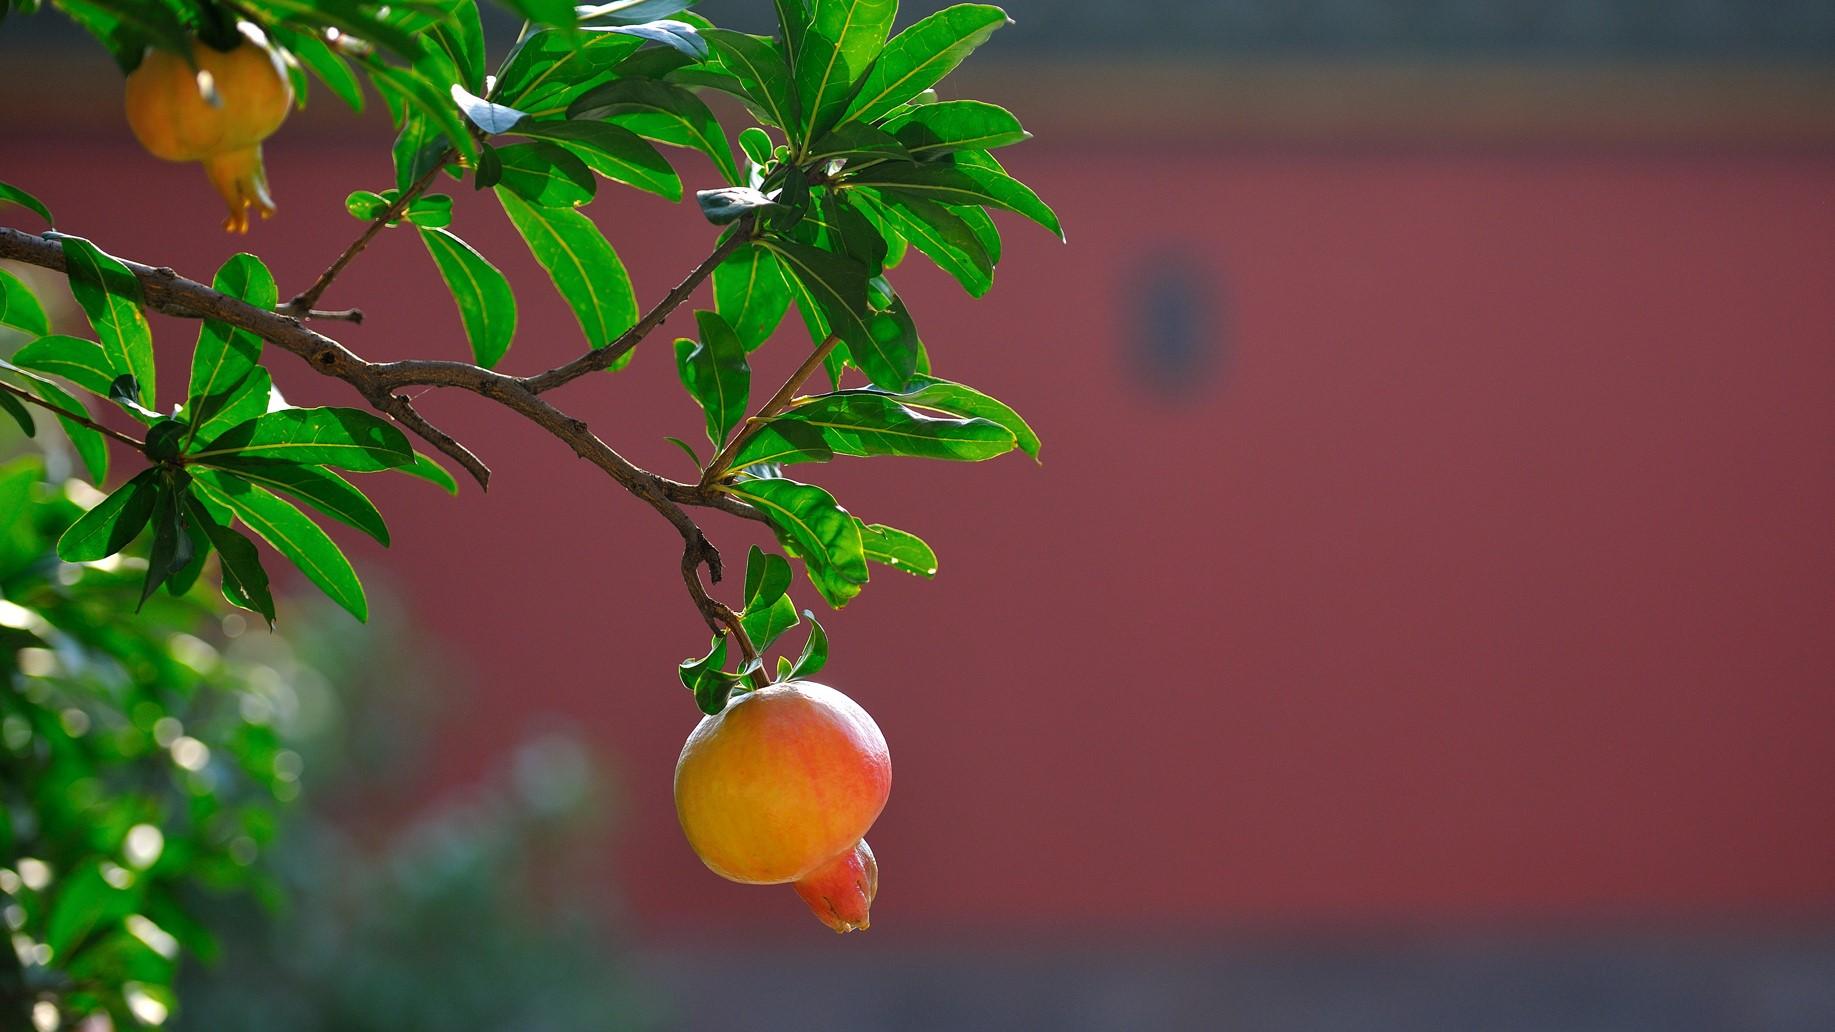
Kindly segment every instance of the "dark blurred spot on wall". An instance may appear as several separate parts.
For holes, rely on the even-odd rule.
[[[1228,319],[1228,291],[1221,271],[1183,250],[1153,252],[1138,260],[1123,286],[1127,293],[1118,307],[1129,314],[1124,340],[1126,369],[1132,381],[1156,400],[1189,402],[1218,397],[1223,386],[1231,344]]]

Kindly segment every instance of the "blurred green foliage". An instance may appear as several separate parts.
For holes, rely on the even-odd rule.
[[[577,885],[610,882],[589,852],[605,802],[586,751],[561,735],[530,739],[480,787],[421,816],[365,830],[375,810],[410,813],[438,697],[453,681],[383,613],[366,629],[331,608],[299,607],[283,638],[227,607],[213,592],[155,593],[137,615],[145,545],[95,563],[58,561],[54,541],[101,494],[66,473],[67,457],[53,450],[0,462],[0,642],[7,673],[0,699],[0,910],[12,945],[0,954],[0,1029],[118,1029],[409,1030],[642,1028],[653,1025],[606,923],[611,901],[582,895]]]

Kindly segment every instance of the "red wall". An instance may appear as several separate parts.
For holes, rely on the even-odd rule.
[[[1046,441],[1042,468],[1019,457],[972,468],[883,460],[812,470],[857,513],[922,533],[943,557],[934,584],[884,572],[848,612],[823,616],[836,640],[829,679],[875,712],[896,755],[896,790],[872,839],[885,875],[876,926],[917,931],[1032,923],[1176,925],[1572,915],[1784,915],[1835,910],[1835,596],[1835,404],[1835,154],[1156,150],[1128,158],[1030,143],[1010,161],[1065,217],[1071,245],[1010,219],[1007,256],[990,297],[975,305],[926,267],[900,277],[942,373],[982,386],[1027,413]],[[423,409],[478,448],[497,471],[492,492],[451,499],[406,479],[379,490],[399,543],[354,551],[399,576],[421,622],[475,664],[475,686],[457,686],[437,777],[474,775],[542,711],[566,713],[614,755],[625,815],[606,868],[652,931],[806,931],[791,893],[731,887],[701,869],[676,832],[668,791],[675,753],[697,715],[671,667],[706,643],[677,579],[675,533],[569,452],[477,399],[430,396]],[[142,157],[121,134],[86,140],[10,138],[0,175],[35,191],[102,247],[204,277],[233,248],[200,173]],[[1184,401],[1165,402],[1131,377],[1138,261],[1170,251],[1193,255],[1219,284],[1228,359]],[[345,191],[387,185],[383,147],[292,139],[270,149],[281,215],[248,238],[296,290],[357,230],[338,205]],[[464,354],[457,317],[416,241],[390,233],[325,302],[368,308],[370,321],[337,334],[368,357]],[[660,336],[626,373],[572,386],[556,399],[636,460],[682,476],[685,462],[660,436],[698,432]],[[579,348],[578,331],[489,199],[465,190],[456,228],[522,284],[523,319],[507,368],[540,369]],[[691,208],[617,195],[594,208],[650,300],[703,254],[710,233]],[[295,402],[354,400],[281,358],[275,369]],[[751,529],[714,515],[709,532],[738,562]],[[801,343],[788,334],[769,351],[760,382],[787,371]],[[167,369],[182,368],[190,330],[164,323]]]

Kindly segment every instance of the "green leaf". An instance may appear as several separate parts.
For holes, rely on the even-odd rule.
[[[991,205],[1013,211],[1037,222],[1062,238],[1062,227],[1054,213],[1028,188],[1001,172],[980,166],[959,164],[955,164],[887,162],[864,168],[849,179],[850,183],[874,187],[889,199],[896,196],[922,197],[945,204]],[[982,152],[962,152],[966,154],[986,154]]]
[[[890,566],[912,575],[931,579],[937,571],[937,558],[930,546],[916,536],[889,526],[861,522],[863,548],[868,560]]]
[[[891,396],[872,391],[851,391],[819,396],[799,403],[773,419],[772,423],[800,422],[821,430],[825,442],[835,454],[858,456],[893,455],[960,461],[982,461],[1004,454],[1017,446],[1013,432],[987,419],[926,416],[900,404]]]
[[[60,414],[59,421],[89,473],[93,483],[100,484],[106,480],[108,461],[106,440],[100,432]],[[41,398],[67,413],[80,418],[87,417],[87,411],[75,398],[52,383],[34,377],[28,384]]]
[[[729,642],[729,638],[723,635],[716,639],[709,653],[700,660],[686,660],[678,665],[678,676],[682,682],[694,695],[697,705],[704,713],[715,715],[723,710],[738,679],[723,672]]]
[[[252,531],[299,568],[308,579],[361,622],[367,619],[367,604],[360,581],[349,562],[324,531],[295,507],[259,486],[230,474],[209,470],[197,470],[195,483],[206,498],[230,509]],[[223,546],[212,534],[213,541],[221,551]]]
[[[451,60],[468,92],[483,89],[485,77],[485,42],[482,22],[477,3],[446,4],[442,19],[432,30],[431,38]]]
[[[994,260],[970,224],[955,211],[925,196],[895,192],[873,195],[880,219],[930,258],[941,269],[958,281],[971,296],[982,297],[992,286]]]
[[[831,605],[839,609],[858,593],[869,577],[859,529],[853,517],[823,488],[784,479],[748,480],[727,488],[765,516],[784,547],[803,559],[811,583]]]
[[[791,580],[791,568],[784,558],[752,545],[748,552],[744,588],[744,607],[749,610],[762,605],[768,605],[788,591]]]
[[[908,109],[885,122],[880,128],[896,137],[914,160],[927,160],[962,150],[989,150],[1021,142],[1031,137],[1010,112],[996,105],[974,100],[952,100]]]
[[[803,422],[771,420],[753,430],[731,460],[730,469],[742,469],[764,465],[778,465],[830,461],[834,454],[822,430]]]
[[[224,598],[235,606],[263,615],[271,628],[275,619],[275,609],[266,572],[261,563],[256,546],[243,534],[218,522],[196,497],[187,498],[187,509],[194,523],[201,527],[220,558],[221,585]]]
[[[811,14],[807,0],[773,0],[779,28],[778,39],[782,46],[786,62],[793,67],[797,60],[797,45],[809,27]]]
[[[828,656],[828,640],[824,629],[809,610],[804,610],[803,615],[811,625],[809,637],[798,659],[785,669],[780,661],[780,681],[789,681],[813,676],[825,666]]]
[[[892,399],[901,404],[967,417],[978,417],[1001,425],[1014,435],[1020,448],[1035,460],[1039,457],[1040,439],[1016,411],[998,400],[965,385],[921,374],[913,377],[907,393],[890,395]]]
[[[812,0],[809,26],[798,41],[793,71],[800,117],[792,142],[805,148],[840,121],[855,87],[865,77],[884,46],[896,12],[897,0]]]
[[[740,148],[754,166],[762,167],[771,161],[774,149],[774,144],[769,134],[763,129],[757,126],[751,126],[741,131],[737,138]],[[756,178],[762,171],[749,170],[749,174]]]
[[[61,377],[81,388],[104,398],[110,397],[111,386],[118,376],[100,345],[93,341],[61,335],[39,337],[25,345],[13,356],[12,361],[17,366]]]
[[[193,353],[187,397],[188,418],[194,428],[187,440],[194,438],[233,400],[259,362],[264,341],[256,334],[208,319],[201,326]],[[279,292],[272,274],[257,257],[244,253],[233,256],[220,267],[213,280],[213,288],[263,310],[275,308]],[[266,411],[267,389],[263,385],[262,406],[248,417]]]
[[[1019,214],[1050,230],[1063,242],[1065,235],[1057,216],[1030,188],[1007,174],[997,159],[987,152],[979,150],[966,150],[955,153],[948,160],[948,165],[974,182],[983,193],[993,199],[988,203]]]
[[[895,390],[901,389],[915,370],[917,356],[896,316],[871,312],[866,305],[866,270],[855,262],[807,244],[769,236],[758,241],[777,255],[787,271],[805,286],[824,319],[826,326],[846,343],[849,354],[874,384]]]
[[[840,125],[828,132],[810,148],[809,162],[816,163],[842,158],[863,160],[872,159],[889,159],[910,160],[911,156],[899,140],[878,129],[863,123],[851,122]]]
[[[957,4],[925,17],[894,37],[884,48],[847,107],[847,118],[872,123],[935,85],[1002,26],[1011,23],[1003,11],[996,7],[978,4]]]
[[[675,347],[678,374],[684,386],[704,412],[707,435],[716,447],[723,444],[728,434],[745,416],[749,401],[750,373],[743,344],[725,320],[714,312],[698,311],[695,314],[701,339],[699,344],[689,340],[677,340]]]
[[[534,205],[550,208],[572,208],[588,203],[596,189],[596,181],[583,160],[561,147],[547,142],[533,142],[497,148],[501,171],[496,188],[500,193],[507,189]]]
[[[709,52],[707,43],[700,36],[696,27],[682,21],[663,19],[654,21],[605,27],[603,31],[631,35],[649,42],[659,43],[672,49],[691,59],[698,61],[707,57]],[[601,30],[600,26],[592,26],[593,30]]]
[[[360,472],[399,467],[412,463],[412,452],[404,435],[396,427],[367,411],[344,408],[301,408],[286,408],[261,415],[214,438],[191,455],[192,461],[210,463],[229,457],[275,459],[292,463],[329,465]]]
[[[305,465],[270,459],[247,459],[225,458],[211,465],[267,488],[285,493],[313,507],[323,514],[363,532],[384,546],[390,545],[390,536],[383,518],[372,502],[355,486],[324,467]]]
[[[189,499],[189,492],[178,496],[180,516],[192,549],[191,559],[169,575],[165,585],[168,594],[179,598],[189,592],[201,575],[211,551],[211,546],[206,531],[191,514],[186,503]]]
[[[115,554],[128,545],[146,525],[153,512],[155,497],[159,489],[157,468],[149,468],[128,481],[97,504],[64,531],[57,544],[57,556],[68,562],[91,562]]]
[[[538,208],[509,191],[496,191],[499,201],[538,262],[545,268],[562,297],[569,303],[591,348],[602,348],[638,320],[637,300],[623,264],[596,225],[585,214],[573,209]]]
[[[529,111],[534,118],[564,110],[569,102],[588,89],[604,82],[616,64],[642,47],[643,40],[631,36],[597,32],[582,39],[580,33],[550,29],[527,36],[504,65],[493,99]]]
[[[156,484],[152,515],[153,541],[149,552],[148,565],[139,602],[139,608],[163,584],[190,564],[197,549],[186,529],[181,504],[184,492],[162,478]]]
[[[451,224],[453,201],[452,197],[444,194],[430,194],[418,197],[411,201],[404,214],[407,221],[418,227],[429,229],[443,229]]]
[[[780,594],[772,602],[748,609],[739,616],[740,622],[757,651],[762,653],[787,631],[798,623],[795,603],[789,596]]]
[[[631,131],[608,123],[592,121],[547,121],[529,120],[517,125],[514,134],[558,143],[584,162],[586,166],[603,177],[677,201],[683,196],[680,177],[655,148]]]
[[[56,957],[63,957],[99,929],[113,926],[136,910],[141,893],[115,888],[102,876],[99,859],[86,859],[54,883],[55,894],[46,921],[45,941]]]
[[[732,185],[744,184],[728,143],[714,115],[703,102],[685,89],[658,81],[643,79],[620,79],[589,90],[567,108],[569,119],[607,119],[645,138],[670,145],[696,149],[707,155]]]
[[[457,306],[476,363],[486,368],[492,368],[505,354],[513,338],[518,316],[515,298],[504,275],[467,243],[444,229],[423,228],[420,234]]]
[[[502,104],[494,103],[474,94],[459,84],[455,83],[450,86],[450,93],[455,104],[474,125],[487,134],[496,134],[508,132],[519,122],[528,117],[526,112]]]
[[[190,440],[212,440],[233,428],[261,416],[275,407],[275,396],[270,375],[265,368],[258,366],[247,372],[241,380],[219,392],[222,400],[209,403],[210,413],[200,421],[192,414],[192,429],[188,435]]]
[[[700,457],[693,447],[679,437],[665,435],[663,439],[668,442],[674,444],[688,456],[698,471],[703,465]],[[4,394],[0,398],[7,398]]]
[[[0,392],[0,411],[4,411],[19,427],[26,437],[31,438],[36,436],[36,426],[30,413],[21,402],[10,393]]]
[[[345,206],[349,214],[361,221],[372,221],[380,217],[390,206],[394,197],[399,196],[399,191],[390,190],[387,196],[372,191],[361,190],[350,193],[345,200]]]
[[[396,467],[396,471],[429,481],[443,488],[448,494],[456,495],[459,489],[458,484],[454,477],[440,465],[429,457],[416,451],[413,462],[406,466]]]
[[[769,337],[781,320],[790,302],[790,295],[777,260],[768,249],[747,242],[717,264],[712,276],[716,311],[732,326],[748,352],[757,348]]]
[[[55,221],[49,209],[33,195],[11,184],[0,182],[0,205],[11,203],[25,207],[38,214],[48,225],[52,225]]]
[[[14,327],[35,335],[45,335],[50,331],[49,321],[40,303],[33,292],[21,280],[0,268],[0,324]]]
[[[463,157],[470,159],[476,156],[476,144],[459,109],[450,96],[441,93],[438,88],[411,70],[371,61],[364,66],[379,92],[392,91],[428,119],[431,126]]]
[[[696,191],[696,200],[705,218],[712,224],[723,225],[760,209],[776,208],[776,201],[756,189],[749,187],[726,187],[722,188]]]
[[[732,75],[765,123],[786,130],[799,125],[796,102],[789,65],[775,43],[771,40],[728,30],[710,29],[702,31],[702,36],[710,43],[720,66]]]
[[[143,310],[143,293],[138,279],[122,263],[100,251],[86,239],[63,235],[61,242],[72,292],[89,319],[115,374],[132,374],[140,387],[139,401],[150,408],[154,407],[156,374],[150,328]]]
[[[363,109],[364,99],[360,83],[347,61],[328,46],[318,35],[271,24],[266,30],[270,36],[317,76],[324,85],[354,111],[359,112]]]

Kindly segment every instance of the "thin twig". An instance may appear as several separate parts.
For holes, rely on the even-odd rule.
[[[145,442],[107,427],[86,417],[69,412],[59,406],[44,400],[32,393],[9,383],[0,380],[0,388],[24,401],[53,413],[62,418],[94,430],[105,436],[145,453],[146,449]]]
[[[457,150],[449,147],[422,176],[372,220],[362,233],[334,260],[306,290],[296,295],[279,309],[281,314],[302,317],[310,316],[318,300],[347,265],[389,224],[398,220],[416,198],[425,191],[445,165],[457,157]],[[360,316],[353,321],[361,322]]]
[[[336,310],[322,310],[314,309],[298,313],[296,317],[305,320],[346,321],[355,324],[361,324],[365,317],[362,309],[355,308]],[[295,315],[289,310],[283,310],[280,314]]]
[[[734,227],[724,240],[672,290],[633,325],[606,347],[592,350],[565,364],[524,380],[525,387],[536,393],[545,392],[589,373],[609,368],[639,343],[681,305],[721,262],[749,240],[750,216]]]
[[[820,343],[768,401],[753,415],[744,420],[737,431],[704,469],[699,485],[704,488],[710,487],[725,475],[726,467],[747,440],[757,432],[765,422],[788,407],[795,395],[820,366],[839,342],[839,335],[831,334]]]

